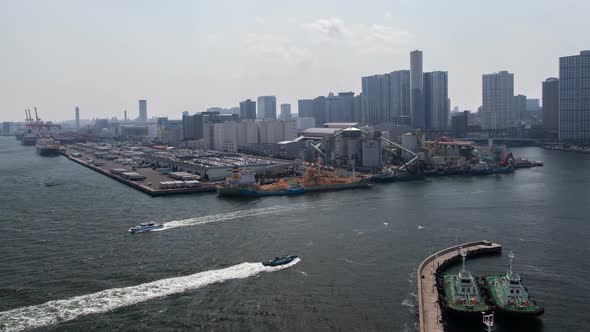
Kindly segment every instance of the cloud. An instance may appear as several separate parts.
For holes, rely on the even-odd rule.
[[[244,40],[246,49],[248,54],[255,57],[260,60],[266,62],[293,66],[309,64],[315,60],[311,50],[308,48],[295,45],[285,36],[267,33],[266,34],[254,33],[249,33]]]
[[[315,21],[308,23],[303,24],[302,27],[307,30],[311,32],[316,33],[330,39],[340,38],[344,36],[347,32],[345,28],[344,23],[341,19],[337,18],[326,18],[324,19],[319,19]]]
[[[335,43],[341,43],[341,46],[352,48],[358,54],[364,55],[381,54],[391,54],[412,39],[413,35],[407,31],[389,26],[374,24],[346,24],[342,19],[336,18],[323,18],[300,25],[304,30],[311,32],[323,42],[329,40]]]

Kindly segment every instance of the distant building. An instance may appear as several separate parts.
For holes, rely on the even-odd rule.
[[[297,117],[296,123],[296,127],[297,131],[303,131],[307,129],[316,127],[315,119],[312,117]]]
[[[275,120],[277,119],[276,106],[276,96],[262,96],[257,99],[258,112],[257,117],[260,119],[268,119]]]
[[[75,108],[75,127],[76,129],[80,129],[80,117],[79,108],[77,105]]]
[[[543,123],[544,128],[553,131],[557,131],[559,122],[559,78],[549,78],[542,82],[542,101]]]
[[[541,111],[540,100],[535,98],[531,98],[533,99],[527,99],[526,102],[526,111],[532,112],[536,112]]]
[[[148,117],[147,112],[147,100],[139,100],[139,116],[138,120],[141,122],[147,122]]]
[[[247,120],[255,120],[256,118],[256,102],[253,101],[249,99],[246,100],[241,102],[240,103],[240,119]]]
[[[188,116],[189,116],[189,112],[187,111],[183,111],[182,114],[183,117]]]
[[[443,71],[425,72],[423,78],[423,84],[424,102],[423,106],[425,115],[425,128],[430,129],[446,129],[449,115],[448,88],[448,73]]]
[[[203,116],[200,114],[193,115],[184,115],[182,120],[183,126],[183,140],[188,141],[202,139],[203,137]]]
[[[462,138],[466,137],[468,130],[469,111],[462,112],[454,112],[451,121],[451,125],[452,137],[458,138]]]
[[[524,119],[526,115],[528,101],[526,95],[520,95],[513,96],[512,101],[512,106],[510,120],[511,125],[518,123]]]
[[[326,111],[325,122],[348,122],[353,121],[354,117],[354,92],[342,92],[337,95],[330,94],[326,99]]]
[[[409,117],[410,115],[411,102],[410,83],[410,79],[411,75],[410,70],[398,70],[390,73],[389,87],[390,93],[389,99],[390,103],[390,119],[394,117],[405,116]]]
[[[298,117],[313,117],[313,100],[309,99],[301,99],[303,100],[298,100]]]
[[[508,128],[512,109],[512,99],[514,95],[514,75],[506,71],[501,71],[496,73],[486,74],[482,75],[482,111],[481,113],[482,129],[504,129]]]
[[[590,143],[590,50],[581,51],[579,55],[560,57],[559,62],[559,140],[565,142],[572,142],[584,144]]]
[[[417,50],[410,52],[410,75],[411,103],[410,107],[411,111],[410,117],[413,128],[425,128],[426,122],[424,107],[423,76],[423,56],[422,51]]]
[[[280,120],[290,120],[292,116],[291,115],[291,105],[289,104],[281,104],[280,107],[280,114],[279,116]]]
[[[9,122],[3,122],[2,125],[2,132],[4,135],[8,135],[11,134],[11,130],[12,124]]]
[[[316,123],[316,125],[320,125],[326,122],[327,122],[327,98],[323,96],[320,96],[314,99],[313,98],[313,102],[312,107],[313,111],[312,113]]]
[[[362,122],[371,124],[375,124],[387,121],[389,114],[390,100],[389,96],[390,84],[390,78],[389,74],[384,74],[382,75],[376,75],[364,77],[361,78],[362,90]]]

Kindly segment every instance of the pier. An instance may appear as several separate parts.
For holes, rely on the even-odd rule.
[[[417,285],[419,332],[444,332],[443,315],[439,300],[438,288],[436,286],[436,277],[438,273],[444,269],[450,264],[457,262],[459,259],[458,249],[462,248],[466,250],[468,256],[474,256],[486,254],[497,254],[501,252],[501,245],[493,242],[482,240],[458,245],[441,250],[427,257],[419,266],[417,272]]]
[[[179,194],[201,193],[214,192],[216,191],[214,183],[202,183],[199,187],[187,188],[161,189],[153,188],[152,185],[157,185],[160,181],[167,180],[166,176],[160,174],[156,171],[150,169],[141,170],[146,179],[139,181],[133,181],[112,173],[107,169],[110,167],[118,167],[114,163],[107,162],[105,166],[96,166],[85,161],[81,158],[77,158],[67,154],[64,154],[65,157],[81,165],[127,185],[133,188],[151,196],[161,196]]]

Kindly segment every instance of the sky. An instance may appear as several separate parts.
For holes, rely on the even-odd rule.
[[[590,49],[589,1],[504,0],[488,1],[459,0],[433,1],[393,0],[334,1],[234,0],[191,1],[111,0],[91,1],[69,0],[0,0],[0,121],[22,121],[25,108],[36,106],[42,119],[57,121],[74,119],[74,107],[79,106],[82,119],[113,117],[122,118],[125,109],[133,119],[138,115],[138,99],[148,99],[148,115],[180,118],[183,111],[200,112],[209,107],[235,107],[242,100],[275,94],[278,103],[291,103],[293,112],[297,112],[297,100],[344,91],[360,92],[361,77],[409,68],[409,51],[416,49],[424,51],[424,71],[448,70],[449,94],[453,106],[475,111],[481,103],[481,74],[505,70],[515,73],[515,93],[540,98],[542,80],[558,76],[558,60],[559,56],[576,55],[583,49]]]

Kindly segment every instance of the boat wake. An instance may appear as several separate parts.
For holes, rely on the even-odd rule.
[[[176,220],[164,223],[164,228],[159,230],[165,230],[174,228],[185,227],[200,225],[209,223],[218,222],[241,218],[263,215],[268,214],[272,214],[289,211],[299,208],[300,203],[288,206],[279,206],[262,208],[243,210],[220,214],[191,218],[180,220]]]
[[[120,308],[147,301],[180,293],[233,279],[241,279],[251,277],[263,272],[272,272],[288,268],[300,262],[299,257],[288,264],[273,267],[264,266],[260,263],[243,263],[222,269],[202,272],[182,277],[169,278],[129,287],[110,289],[91,294],[79,296],[67,299],[49,301],[43,304],[19,308],[7,311],[0,312],[0,331],[16,331],[52,325],[76,319],[85,315],[105,313]]]

